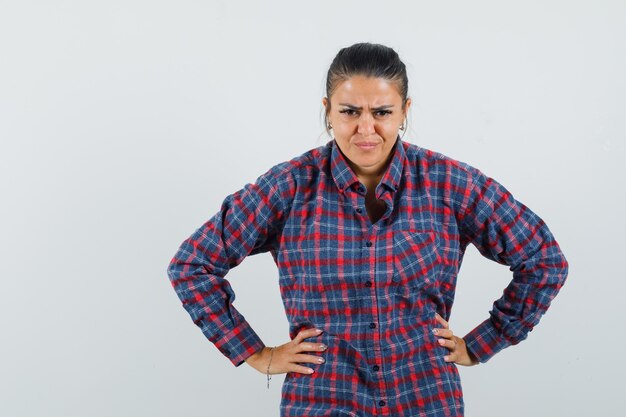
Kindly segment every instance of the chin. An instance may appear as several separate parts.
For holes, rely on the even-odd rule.
[[[357,164],[365,167],[369,166],[373,166],[377,164],[380,159],[377,154],[376,156],[373,155],[368,157],[358,156],[351,158]]]

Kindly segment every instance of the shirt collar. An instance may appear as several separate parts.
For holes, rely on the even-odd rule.
[[[342,192],[353,184],[360,182],[357,176],[350,167],[345,157],[340,150],[334,138],[329,144],[331,147],[331,157],[330,161],[332,176],[338,188]],[[391,150],[392,158],[381,180],[381,184],[387,185],[391,191],[396,191],[399,187],[401,176],[405,158],[405,150],[403,144],[399,135],[398,136],[396,142]]]

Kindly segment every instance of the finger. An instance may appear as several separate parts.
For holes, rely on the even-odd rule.
[[[449,339],[439,338],[438,341],[439,344],[451,350],[452,350],[456,349],[457,345],[457,342],[453,339]]]
[[[445,356],[444,357],[444,361],[449,362],[454,362],[457,360],[457,356],[459,356],[455,353],[451,353]]]
[[[318,351],[322,351],[326,349],[328,347],[325,345],[320,343],[316,343],[302,342],[303,343],[299,343],[296,347],[297,352],[301,352],[305,351],[307,352]]]
[[[434,334],[435,334],[440,337],[449,338],[453,337],[453,331],[450,329],[446,329],[436,328],[434,332]]]
[[[288,372],[295,372],[305,374],[311,374],[315,371],[313,369],[308,367],[294,364],[293,363],[290,367],[290,371]]]
[[[320,329],[313,328],[310,328],[299,331],[295,338],[292,340],[296,343],[300,343],[303,340],[310,337],[318,336],[323,331]]]
[[[322,356],[310,355],[300,354],[296,354],[294,360],[295,362],[302,363],[307,363],[320,364],[325,362],[325,360]]]
[[[448,322],[441,316],[437,313],[435,313],[435,317],[438,322],[441,323],[443,327],[447,329],[449,326],[448,327]]]

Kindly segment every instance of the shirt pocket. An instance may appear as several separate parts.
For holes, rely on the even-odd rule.
[[[400,294],[405,294],[414,293],[433,284],[434,282],[435,271],[441,263],[441,257],[437,248],[436,235],[435,230],[400,229],[394,232],[393,243],[393,265],[394,269],[392,277],[392,283],[393,291]]]

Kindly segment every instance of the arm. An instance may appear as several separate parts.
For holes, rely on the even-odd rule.
[[[171,284],[185,309],[206,337],[238,368],[252,354],[263,349],[265,345],[240,312],[232,304],[236,297],[229,282],[224,278],[230,269],[240,264],[246,256],[266,252],[275,246],[284,221],[286,202],[282,189],[289,177],[279,171],[280,163],[256,179],[255,184],[250,184],[225,198],[218,213],[206,222],[183,242],[169,264],[167,271]]]
[[[517,201],[505,187],[471,166],[469,172],[469,191],[464,194],[461,214],[459,221],[463,246],[471,242],[484,257],[504,265],[508,265],[513,273],[513,278],[503,292],[502,297],[495,301],[489,317],[464,337],[470,357],[484,363],[501,350],[522,341],[539,321],[566,280],[568,269],[568,263],[554,237],[543,220],[521,202]]]

